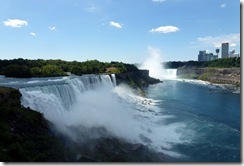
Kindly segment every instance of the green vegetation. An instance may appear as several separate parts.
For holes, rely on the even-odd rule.
[[[61,60],[45,60],[39,59],[35,60],[31,60],[19,58],[20,59],[6,60],[0,60],[0,74],[4,75],[8,77],[21,77],[19,78],[28,77],[45,77],[58,76],[67,75],[67,72],[69,72],[76,75],[88,74],[115,73],[122,73],[130,71],[135,71],[139,69],[132,64],[128,64],[120,62],[100,62],[97,60],[88,60],[84,62],[79,62],[75,61],[69,62]]]
[[[170,62],[164,62],[163,65],[164,67],[170,69],[174,69],[182,67],[204,67],[204,62],[192,61],[183,62],[179,61],[174,61]]]
[[[162,64],[165,68],[169,68],[174,69],[182,67],[186,67],[188,68],[195,67],[199,68],[206,67],[212,67],[223,68],[240,67],[240,57],[234,57],[232,58],[226,58],[222,59],[222,58],[211,61],[200,62],[196,61],[192,61],[184,62],[178,61],[166,62]]]
[[[199,75],[197,79],[205,81],[208,81],[208,77],[209,77],[211,73],[204,73],[200,75]]]
[[[25,65],[12,64],[14,65],[9,65],[4,68],[4,72],[5,76],[10,77],[21,77],[19,78],[31,77],[31,73],[29,68]]]
[[[219,59],[211,61],[204,62],[204,66],[207,67],[211,67],[224,68],[239,67],[240,67],[240,57],[235,57],[231,58],[227,58]]]

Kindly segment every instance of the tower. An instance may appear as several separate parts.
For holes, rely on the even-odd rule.
[[[221,50],[217,48],[215,51],[216,51],[217,56],[218,58],[218,55],[220,51]]]
[[[229,56],[229,43],[222,43],[221,51],[222,53],[222,58],[228,58]]]

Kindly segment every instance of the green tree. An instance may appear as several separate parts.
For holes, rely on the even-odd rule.
[[[37,67],[32,67],[30,70],[32,76],[41,76],[42,75],[41,68]]]
[[[41,70],[43,76],[58,76],[65,75],[65,73],[63,72],[61,68],[60,68],[56,65],[45,65],[47,66],[43,66]]]
[[[3,72],[6,77],[17,77],[22,78],[31,77],[31,73],[29,68],[25,65],[9,65],[5,67],[4,72]]]

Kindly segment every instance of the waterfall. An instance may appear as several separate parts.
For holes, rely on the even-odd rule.
[[[177,69],[163,69],[163,78],[166,79],[176,79],[177,77]]]
[[[98,126],[103,126],[104,122],[98,125],[99,117],[106,115],[108,116],[113,114],[113,112],[107,113],[102,111],[108,108],[103,108],[109,105],[112,100],[108,94],[112,93],[116,80],[115,76],[103,75],[85,75],[78,77],[78,76],[49,79],[44,79],[28,80],[24,82],[19,81],[13,81],[12,87],[18,85],[20,93],[22,94],[21,103],[24,107],[28,107],[39,112],[43,113],[44,117],[48,120],[55,124],[55,127],[61,132],[69,135],[73,137],[74,133],[70,134],[71,133],[70,126],[78,126],[83,125],[87,127]],[[114,108],[107,111],[112,111],[116,109]]]
[[[41,78],[19,79],[13,78],[0,80],[0,85],[18,88],[22,95],[21,100],[21,104],[25,107],[29,107],[34,110],[42,113],[46,119],[53,123],[58,132],[69,136],[72,140],[84,142],[89,139],[112,136],[133,143],[137,143],[145,145],[154,150],[172,155],[178,155],[171,151],[171,142],[181,142],[181,134],[177,132],[184,125],[179,123],[175,124],[163,125],[157,123],[166,117],[160,115],[158,105],[161,101],[140,97],[134,94],[132,90],[124,84],[116,86],[116,78],[114,74],[112,75],[91,75],[75,76],[51,78]],[[161,149],[163,147],[170,150]],[[162,134],[167,132],[167,135]]]
[[[116,86],[117,85],[116,78],[115,74],[111,74],[113,85]]]
[[[22,94],[22,105],[44,113],[44,112],[49,110],[42,109],[43,105],[38,103],[43,99],[43,102],[48,102],[45,104],[54,105],[60,105],[63,109],[58,108],[58,111],[63,110],[63,111],[69,109],[71,105],[77,102],[77,98],[84,92],[90,90],[94,90],[100,88],[110,89],[114,86],[112,81],[109,75],[102,75],[98,76],[94,75],[86,75],[79,77],[65,77],[64,79],[48,80],[46,82],[42,81],[37,81],[38,84],[34,84],[22,83],[21,86],[23,86],[19,89]]]

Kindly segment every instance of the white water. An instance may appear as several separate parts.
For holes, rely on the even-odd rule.
[[[164,68],[162,63],[163,61],[161,54],[161,51],[159,49],[151,47],[148,47],[149,58],[140,66],[138,67],[141,69],[145,69],[149,70],[149,75],[154,78],[161,79],[159,80],[172,79],[176,79],[177,77],[177,69],[166,69]]]
[[[137,96],[133,92],[130,88],[125,85],[118,86],[114,86],[116,82],[115,76],[101,75],[103,76],[97,76],[67,77],[60,79],[63,80],[56,85],[47,85],[29,86],[30,82],[20,89],[22,96],[22,105],[31,108],[44,114],[45,118],[53,122],[58,130],[76,140],[82,140],[83,138],[78,134],[73,132],[72,128],[79,128],[79,127],[88,129],[96,127],[102,127],[107,130],[107,134],[113,136],[124,139],[132,143],[141,143],[159,152],[163,152],[166,154],[177,157],[181,155],[171,150],[173,144],[188,142],[189,141],[182,132],[186,133],[185,124],[177,122],[177,123],[166,124],[167,119],[172,117],[163,115],[161,110],[156,106],[163,101],[158,101]],[[105,136],[100,134],[85,134],[92,138],[103,136]]]
[[[163,78],[166,79],[176,79],[177,77],[177,69],[163,69]]]

